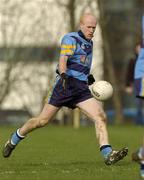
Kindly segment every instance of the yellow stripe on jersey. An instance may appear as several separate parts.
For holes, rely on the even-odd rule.
[[[68,49],[75,49],[76,47],[76,45],[69,45],[63,44],[62,43],[61,48]]]
[[[73,51],[69,49],[65,50],[61,50],[61,54],[68,54],[72,55],[73,53]]]

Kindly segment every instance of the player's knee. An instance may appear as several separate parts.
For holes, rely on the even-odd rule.
[[[106,122],[107,120],[107,116],[105,112],[103,112],[101,113],[102,119],[102,120]]]
[[[99,111],[96,118],[95,117],[95,121],[102,121],[106,123],[107,121],[107,117],[104,111]]]
[[[107,121],[107,117],[105,112],[101,112],[100,115],[101,120],[105,122]]]
[[[44,119],[37,117],[30,119],[29,123],[29,127],[30,125],[32,129],[34,129],[42,127],[46,125],[47,123],[47,119],[42,118]]]
[[[43,127],[48,123],[48,120],[46,119],[39,119],[37,125],[38,128]]]

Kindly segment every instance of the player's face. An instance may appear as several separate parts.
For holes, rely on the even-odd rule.
[[[85,36],[86,39],[91,40],[93,38],[97,23],[95,18],[92,16],[86,16],[82,21],[80,24],[81,31],[82,31]]]

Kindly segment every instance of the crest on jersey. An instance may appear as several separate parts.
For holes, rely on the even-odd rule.
[[[83,63],[85,63],[86,59],[86,56],[85,55],[81,55],[80,57],[80,61]]]
[[[85,47],[85,44],[83,43],[82,42],[81,47],[84,51]]]

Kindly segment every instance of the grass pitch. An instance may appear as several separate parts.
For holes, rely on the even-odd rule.
[[[118,149],[126,145],[129,149],[129,153],[127,157],[123,160],[114,165],[110,166],[106,166],[100,153],[97,141],[95,137],[95,132],[94,127],[82,127],[78,130],[73,129],[72,127],[66,126],[65,127],[59,126],[51,126],[50,126],[37,130],[28,135],[25,140],[20,143],[14,151],[11,157],[6,159],[0,155],[0,180],[56,180],[105,180],[103,179],[112,180],[139,180],[139,166],[131,161],[131,153],[136,150],[141,143],[141,138],[144,131],[144,127],[130,126],[110,126],[108,127],[110,139],[110,143],[112,144],[114,149]],[[2,150],[3,145],[9,136],[16,128],[12,127],[3,127],[3,125],[0,129],[0,150]]]

